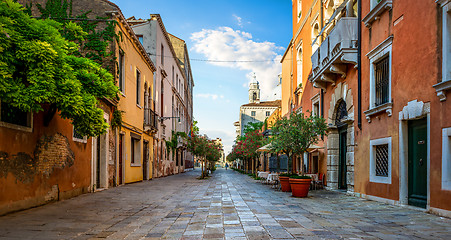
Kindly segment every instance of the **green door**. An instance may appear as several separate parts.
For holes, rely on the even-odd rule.
[[[426,208],[427,198],[427,128],[427,121],[428,120],[424,119],[419,120],[409,121],[409,128],[408,132],[409,136],[408,149],[408,172],[408,204],[424,208]]]
[[[347,126],[346,126],[339,129],[339,159],[338,180],[338,188],[341,189],[347,189],[347,182],[346,178],[347,170],[346,162],[347,144]]]

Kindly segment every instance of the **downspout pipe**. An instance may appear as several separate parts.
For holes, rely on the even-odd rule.
[[[358,8],[358,42],[357,63],[358,69],[357,67],[358,74],[357,72],[358,80],[357,78],[358,92],[358,121],[357,125],[360,130],[362,129],[362,105],[361,101],[362,95],[361,97],[362,88],[361,84],[362,78],[361,80],[362,75],[361,70],[361,62],[362,64],[361,57],[361,50],[362,30],[362,25],[361,20],[362,22],[362,17],[361,8],[362,10],[361,4],[361,0],[357,0]]]
[[[320,21],[321,29],[323,29],[324,25],[324,15],[323,0],[321,0],[320,3]],[[321,113],[321,117],[324,117],[324,92],[322,88],[320,90],[320,95]],[[324,136],[322,134],[321,139],[324,140]],[[323,38],[321,34],[321,43],[323,40]]]

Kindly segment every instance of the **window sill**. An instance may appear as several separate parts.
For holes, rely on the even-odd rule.
[[[371,27],[372,23],[377,20],[379,19],[379,17],[384,11],[392,9],[392,0],[382,0],[362,19],[362,21],[365,25],[367,28]]]
[[[375,183],[387,184],[391,184],[390,178],[387,176],[388,177],[380,176],[370,176],[370,182]]]
[[[389,117],[392,116],[392,108],[393,104],[390,102],[370,109],[366,111],[364,111],[365,116],[366,114],[366,118],[370,124],[371,121],[371,116],[385,111],[388,115]]]
[[[31,127],[29,127],[18,125],[5,122],[1,122],[0,120],[0,127],[4,127],[12,129],[26,132],[30,132],[30,134],[33,130],[33,128]]]
[[[143,107],[138,104],[136,106],[141,109],[143,109]]]
[[[86,144],[87,142],[87,138],[81,139],[73,137],[72,140],[75,142],[82,143]]]
[[[139,163],[131,163],[130,166],[133,167],[141,167],[141,164]]]
[[[446,99],[446,95],[445,93],[446,91],[451,89],[451,79],[449,79],[449,80],[441,82],[432,86],[436,89],[437,95],[439,97],[440,101],[445,101]]]

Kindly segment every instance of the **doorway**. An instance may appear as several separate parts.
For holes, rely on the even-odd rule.
[[[338,182],[338,189],[341,189],[346,190],[347,188],[347,181],[346,177],[347,173],[346,156],[347,150],[347,126],[346,126],[339,128],[339,161]]]
[[[96,140],[96,172],[95,176],[96,182],[95,180],[96,188],[96,189],[100,188],[100,178],[101,170],[100,172],[101,156],[101,144],[100,146],[101,140],[99,135]]]
[[[427,119],[424,118],[419,120],[413,120],[408,122],[408,204],[419,207],[426,208],[427,200],[427,127]]]
[[[148,147],[149,143],[146,141],[144,141],[143,148],[144,148],[143,157],[143,163],[142,167],[143,173],[143,180],[147,180],[148,178],[148,164],[149,152]]]
[[[121,134],[119,136],[119,150],[118,167],[118,184],[121,185],[123,184],[123,142],[124,136],[125,135]]]

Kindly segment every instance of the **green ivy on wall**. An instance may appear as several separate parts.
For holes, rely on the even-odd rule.
[[[79,56],[81,56],[89,58],[100,64],[109,71],[113,73],[113,67],[117,65],[114,49],[110,45],[113,41],[120,42],[122,41],[122,34],[120,31],[116,33],[115,29],[117,25],[117,21],[108,19],[108,17],[95,17],[95,19],[89,19],[88,14],[92,12],[89,10],[79,15],[74,17],[72,13],[73,0],[47,0],[44,7],[40,4],[35,4],[41,15],[40,18],[50,18],[61,23],[65,23],[72,21],[76,23],[86,33],[82,39],[76,37],[71,34],[74,31],[63,30],[62,35],[68,40],[76,42],[80,45]],[[32,4],[25,6],[31,14]]]

